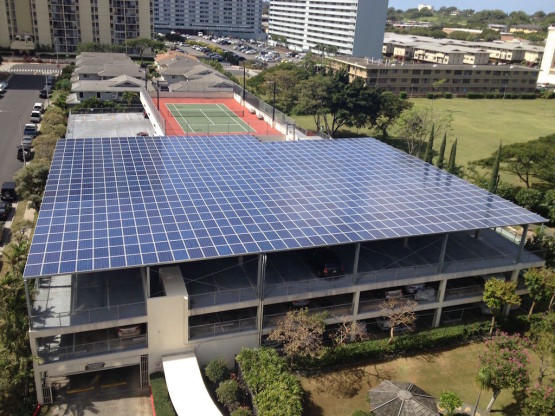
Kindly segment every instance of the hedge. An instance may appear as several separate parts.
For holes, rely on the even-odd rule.
[[[327,348],[319,358],[302,360],[297,361],[298,370],[308,370],[367,361],[381,361],[399,355],[403,355],[442,348],[449,348],[464,344],[476,339],[480,339],[489,332],[489,322],[479,322],[477,323],[436,328],[416,333],[396,337],[392,343],[388,345],[388,339],[373,340],[345,345],[333,348]]]
[[[448,99],[452,99],[453,95],[451,92],[445,92],[444,95],[445,98]]]
[[[399,94],[399,98],[403,99],[407,99],[407,95],[408,96],[406,91],[401,91]]]
[[[302,403],[303,391],[298,379],[289,372],[285,359],[279,356],[276,350],[268,348],[252,349],[243,348],[236,358],[239,365],[241,377],[246,384],[252,396],[253,404],[257,411],[257,416],[301,416],[303,412]]]

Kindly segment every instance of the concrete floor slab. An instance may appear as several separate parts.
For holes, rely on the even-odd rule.
[[[145,132],[152,136],[156,134],[149,119],[145,119],[142,113],[106,113],[104,114],[80,114],[70,115],[67,127],[66,138],[107,137],[131,137],[135,136],[140,132]],[[103,126],[99,130],[99,125]]]

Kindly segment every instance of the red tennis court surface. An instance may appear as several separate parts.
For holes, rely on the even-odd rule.
[[[279,131],[273,128],[264,120],[259,120],[256,114],[250,114],[247,109],[233,98],[177,98],[173,97],[163,98],[161,96],[159,105],[161,116],[165,119],[166,127],[166,135],[170,136],[174,135],[178,136],[189,135],[207,135],[207,133],[198,133],[185,132],[173,116],[168,110],[167,104],[223,104],[233,111],[239,111],[244,110],[244,116],[240,118],[256,131],[249,133],[255,136],[264,135],[268,135],[272,136],[283,135]],[[221,132],[208,133],[211,135],[234,134],[246,134],[244,130],[239,130],[231,123],[230,130],[238,130],[238,131]],[[157,105],[157,101],[156,97],[152,97],[154,104]]]

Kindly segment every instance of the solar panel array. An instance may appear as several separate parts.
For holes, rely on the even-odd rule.
[[[250,136],[211,136],[207,137],[140,137],[71,139],[58,141],[25,271],[25,278],[197,260],[211,258],[449,232],[518,224],[542,222],[542,218],[449,174],[371,138],[355,139],[262,143]]]

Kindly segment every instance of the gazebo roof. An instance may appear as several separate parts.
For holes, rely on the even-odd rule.
[[[435,398],[413,384],[404,382],[392,381],[385,381],[372,389],[368,393],[371,405],[371,410],[377,416],[439,416]]]

